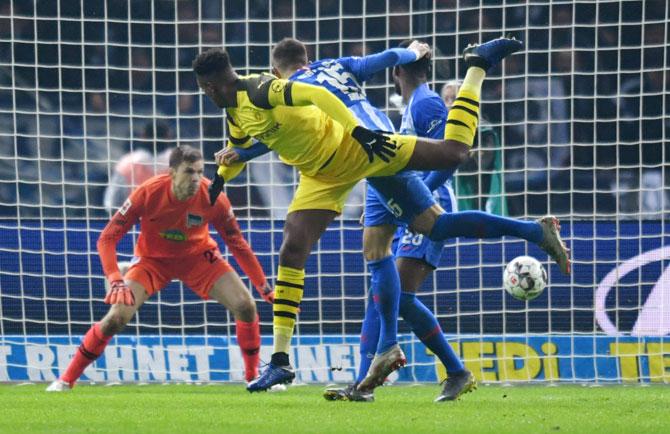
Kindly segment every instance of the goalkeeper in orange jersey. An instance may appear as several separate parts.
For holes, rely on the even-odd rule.
[[[203,158],[200,151],[188,146],[178,146],[169,156],[169,173],[150,178],[134,191],[102,231],[97,246],[105,275],[111,287],[104,301],[112,306],[102,320],[91,327],[64,373],[48,387],[46,391],[62,391],[71,389],[86,367],[101,355],[111,338],[122,330],[142,304],[151,296],[169,284],[172,279],[179,279],[204,299],[214,299],[232,312],[236,320],[237,339],[244,359],[246,381],[252,381],[258,374],[260,337],[258,317],[254,300],[238,275],[222,257],[216,242],[209,234],[208,223],[212,224],[262,297],[269,303],[273,302],[274,292],[268,285],[264,272],[255,255],[241,233],[230,203],[225,195],[220,195],[211,207],[207,190],[209,182],[203,178]],[[141,227],[134,253],[134,262],[123,277],[119,271],[116,252],[117,243],[139,220]]]
[[[277,153],[282,161],[299,169],[301,177],[285,223],[276,284],[277,295],[273,309],[274,352],[270,363],[259,379],[250,383],[247,389],[252,392],[266,390],[275,384],[290,382],[295,376],[289,362],[289,351],[293,330],[303,293],[305,264],[313,246],[331,221],[341,212],[346,197],[356,183],[363,178],[391,176],[403,170],[440,170],[453,169],[466,159],[473,142],[477,126],[481,86],[487,71],[508,55],[522,48],[522,44],[514,39],[502,38],[469,48],[463,53],[468,70],[457,99],[459,103],[449,112],[443,140],[377,133],[360,126],[358,120],[345,104],[325,88],[263,75],[238,76],[231,65],[227,53],[220,49],[212,49],[200,54],[193,63],[198,85],[217,106],[226,109],[229,131],[229,145],[245,148],[252,146],[252,138],[262,142]],[[382,328],[383,350],[377,352],[366,381],[371,387],[381,383],[388,374],[406,363],[405,357],[397,342],[398,291],[399,285],[388,285],[379,290],[379,296],[387,326]],[[415,231],[427,234],[433,241],[449,238],[450,217],[435,207],[420,210],[407,208],[390,202],[399,219],[406,219]],[[221,166],[210,191],[213,200],[226,181],[237,175],[244,167],[243,162]],[[380,275],[397,275],[393,261],[385,260]],[[407,188],[402,181],[392,185],[394,190]]]

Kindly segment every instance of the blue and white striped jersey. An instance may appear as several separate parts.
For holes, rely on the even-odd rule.
[[[337,59],[325,59],[314,62],[293,74],[289,79],[325,87],[342,101],[355,115],[367,129],[391,132],[395,131],[392,123],[386,114],[371,104],[368,100],[362,85],[366,80],[371,78],[375,73],[395,65],[408,63],[415,61],[415,54],[407,49],[395,48],[383,52],[363,57],[345,57]]]

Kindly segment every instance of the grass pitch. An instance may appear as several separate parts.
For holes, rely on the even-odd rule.
[[[550,432],[625,433],[670,432],[670,386],[627,386],[583,387],[578,385],[542,386],[485,386],[455,402],[437,404],[432,401],[439,391],[439,386],[392,386],[378,389],[375,403],[326,402],[321,395],[323,387],[317,386],[290,387],[287,392],[251,394],[239,385],[160,385],[140,386],[132,385],[111,387],[80,385],[71,393],[51,394],[44,393],[45,385],[0,385],[0,433],[37,432],[89,433],[94,432],[127,433],[131,432],[152,433],[332,433],[455,433],[459,432],[524,433]]]

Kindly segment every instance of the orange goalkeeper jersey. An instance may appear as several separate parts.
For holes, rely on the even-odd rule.
[[[199,255],[206,251],[217,247],[217,243],[209,234],[208,223],[211,223],[223,238],[228,248],[245,273],[256,287],[261,287],[265,282],[265,275],[255,255],[244,238],[234,215],[231,204],[225,194],[220,194],[214,206],[210,206],[207,188],[210,182],[203,178],[195,195],[184,202],[177,200],[172,191],[172,182],[170,174],[162,174],[151,178],[139,186],[130,196],[105,227],[98,240],[97,247],[105,274],[111,281],[121,279],[117,261],[116,248],[119,241],[136,222],[140,221],[140,234],[133,253],[137,257],[175,258]]]

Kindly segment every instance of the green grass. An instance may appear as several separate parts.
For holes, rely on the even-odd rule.
[[[0,385],[0,433],[35,432],[79,432],[206,433],[342,433],[349,432],[372,433],[455,433],[459,432],[524,433],[552,432],[619,433],[670,432],[670,386],[631,386],[582,387],[578,385],[544,386],[483,386],[457,402],[436,404],[431,402],[439,390],[439,386],[392,386],[378,389],[375,403],[326,402],[321,396],[322,386],[292,387],[285,393],[248,394],[242,385],[215,385],[209,386],[179,385],[123,386],[111,387],[80,385],[72,393],[46,394],[43,385]]]

